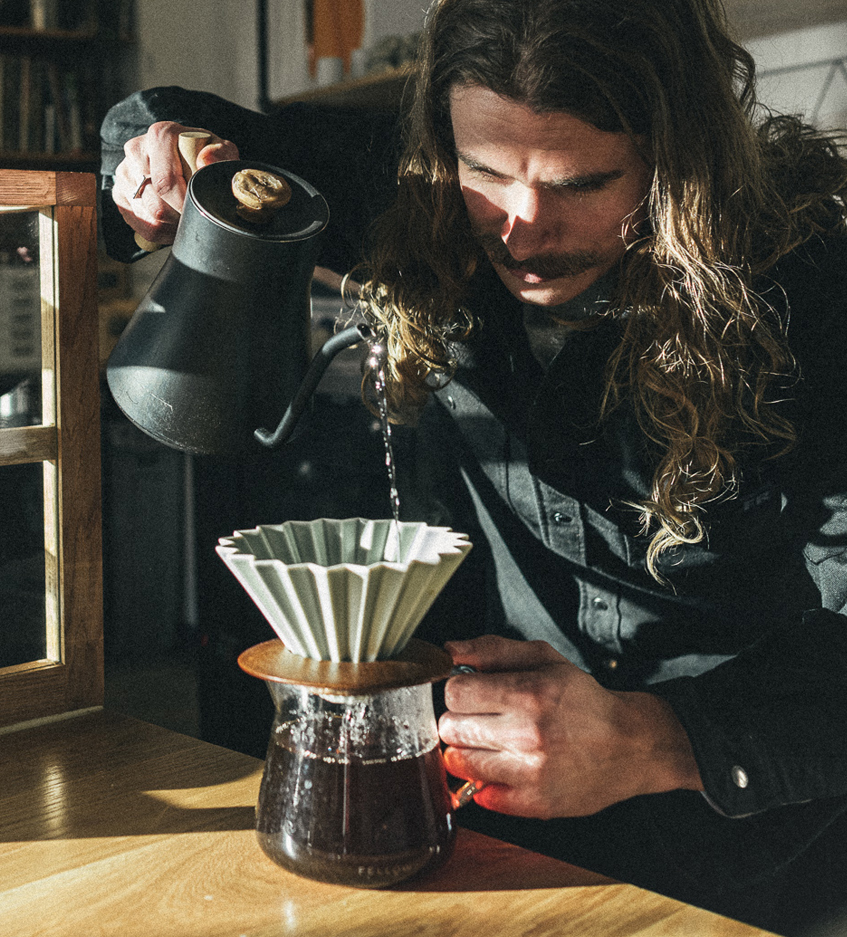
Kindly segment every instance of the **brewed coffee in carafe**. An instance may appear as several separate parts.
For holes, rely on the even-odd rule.
[[[274,699],[276,710],[257,807],[256,832],[261,847],[270,858],[290,871],[319,881],[369,888],[384,888],[440,866],[452,852],[455,834],[452,804],[438,738],[430,683],[449,675],[451,660],[442,650],[413,639],[397,659],[359,663],[314,661],[294,655],[274,640],[242,653],[239,663],[247,672],[265,679]]]
[[[291,871],[322,881],[364,887],[386,887],[441,864],[450,855],[455,834],[445,772],[436,732],[429,684],[382,691],[366,696],[326,696],[301,687],[275,686],[277,708],[257,810],[257,837],[262,848],[269,857]]]

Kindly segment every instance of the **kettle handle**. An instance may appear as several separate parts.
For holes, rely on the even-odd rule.
[[[254,431],[254,437],[267,448],[276,448],[289,438],[305,408],[328,366],[338,353],[363,341],[374,339],[374,331],[363,323],[343,330],[326,341],[312,359],[302,382],[276,429],[272,432],[264,428],[259,428]]]
[[[204,131],[186,131],[179,134],[178,141],[178,153],[186,184],[196,170],[196,159],[200,151],[207,145],[212,135]],[[155,252],[166,245],[149,241],[136,232],[134,238],[138,247],[149,253]],[[149,181],[149,177],[145,177],[142,188],[145,182]]]

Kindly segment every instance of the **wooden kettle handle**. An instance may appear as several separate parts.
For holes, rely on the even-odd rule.
[[[211,138],[211,134],[201,131],[187,131],[180,134],[178,140],[178,149],[184,177],[187,182],[196,170],[196,159],[198,154]],[[165,246],[165,245],[149,241],[136,232],[135,241],[139,248],[147,252],[151,253]]]

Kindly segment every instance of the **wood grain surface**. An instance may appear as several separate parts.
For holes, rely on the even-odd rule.
[[[315,883],[287,873],[263,855],[253,833],[253,817],[262,765],[256,760],[121,716],[99,711],[0,735],[0,933],[8,937],[296,937],[470,937],[571,935],[578,937],[752,937],[765,932],[461,829],[454,857],[437,874],[389,891],[370,891]]]

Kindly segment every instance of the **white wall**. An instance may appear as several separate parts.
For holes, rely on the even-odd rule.
[[[136,0],[136,20],[138,40],[138,88],[174,84],[193,89],[210,91],[244,106],[256,108],[258,99],[256,52],[256,15],[255,0]]]
[[[211,91],[237,103],[255,108],[258,102],[256,0],[136,0],[136,16],[138,39],[138,87],[172,84]],[[301,91],[309,86],[302,43],[303,21],[298,0],[268,0],[269,36],[269,91],[272,99]],[[369,46],[386,35],[405,35],[421,29],[428,0],[366,0],[365,44]]]
[[[797,30],[752,41],[746,46],[756,61],[759,78],[759,97],[763,103],[780,113],[803,114],[806,121],[822,129],[847,128],[847,21]]]
[[[428,0],[365,0],[366,20],[364,43],[366,47],[386,36],[406,35],[422,30],[424,17],[428,4]]]

